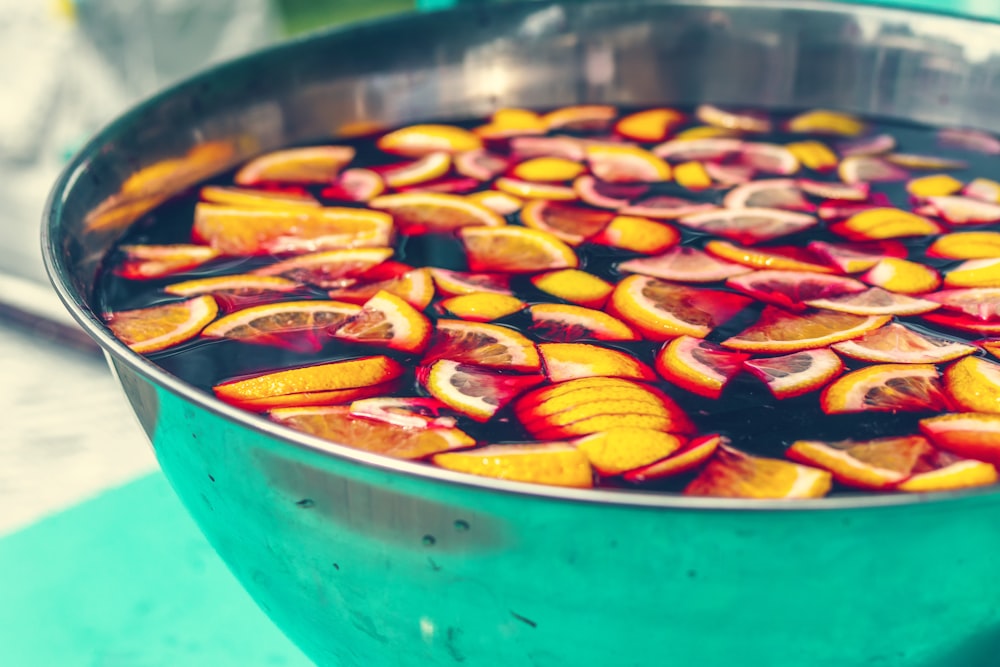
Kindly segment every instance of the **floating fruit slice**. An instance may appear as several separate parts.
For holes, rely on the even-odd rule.
[[[866,127],[865,123],[855,116],[842,112],[823,109],[815,109],[798,114],[787,121],[786,129],[791,132],[807,134],[812,133],[854,137],[862,133]]]
[[[436,455],[431,459],[435,465],[453,471],[509,481],[579,488],[589,488],[593,486],[593,472],[585,454],[569,443],[543,443],[491,445],[463,452],[452,452]]]
[[[753,244],[800,232],[817,224],[817,219],[808,214],[777,209],[759,208],[717,209],[684,216],[678,221],[683,225],[704,232],[721,236],[743,244]]]
[[[694,480],[688,484],[684,491],[684,495],[755,499],[799,499],[824,497],[832,487],[832,478],[829,472],[811,467],[780,460],[753,456],[723,445],[718,447],[713,457]]]
[[[357,277],[386,260],[393,254],[393,248],[359,248],[355,249],[332,250],[302,255],[264,266],[253,271],[253,275],[278,276],[324,288],[333,288],[353,284]]]
[[[428,366],[421,367],[417,373],[418,379],[430,394],[451,408],[479,422],[485,422],[519,395],[534,386],[544,381],[544,376],[511,374],[460,363],[452,360],[441,359]]]
[[[505,225],[505,220],[493,211],[462,196],[448,193],[406,192],[377,197],[369,202],[369,206],[390,213],[402,233],[412,235],[427,233],[440,233],[473,226],[497,227]]]
[[[866,183],[845,184],[836,182],[818,181],[807,179],[798,179],[797,183],[802,191],[810,195],[826,199],[849,201],[863,201],[869,198],[870,191],[870,185]]]
[[[513,137],[510,142],[510,151],[513,157],[518,160],[523,160],[535,157],[559,157],[581,163],[585,158],[584,145],[582,141],[575,138],[562,136],[550,137],[529,137]]]
[[[972,412],[942,415],[920,420],[919,425],[921,432],[929,438],[936,446],[960,456],[990,463],[1000,466],[1000,415],[996,414]]]
[[[399,459],[418,460],[440,453],[474,446],[476,441],[458,428],[410,428],[357,416],[348,405],[308,407],[281,408],[270,411],[269,416],[273,421],[298,431],[342,445]]]
[[[318,353],[328,341],[327,331],[334,329],[362,310],[358,305],[333,301],[311,300],[307,301],[286,301],[255,306],[235,311],[213,322],[202,330],[201,335],[208,338],[226,338],[248,343],[277,346],[307,353]]]
[[[712,457],[717,449],[725,440],[717,434],[711,434],[692,439],[683,445],[670,456],[646,466],[626,472],[623,476],[623,480],[634,483],[641,483],[684,473],[696,468]]]
[[[835,298],[848,294],[854,294],[865,290],[864,284],[851,278],[806,272],[771,270],[762,270],[728,279],[726,284],[761,301],[777,305],[789,310],[800,311],[807,309],[806,301]]]
[[[826,171],[836,168],[839,162],[837,155],[824,143],[814,140],[791,142],[786,147],[801,164],[814,171]]]
[[[727,350],[718,345],[688,336],[681,336],[665,344],[656,357],[656,368],[663,378],[696,394],[710,398],[719,398],[726,384],[741,371],[743,362],[749,358],[749,354]]]
[[[560,129],[575,131],[595,132],[606,129],[617,115],[617,110],[613,106],[589,104],[563,107],[543,115],[542,119],[549,130]]]
[[[523,135],[544,134],[548,128],[540,115],[530,110],[513,108],[507,109],[498,109],[493,115],[490,123],[474,128],[472,132],[485,139],[501,139],[507,137]]]
[[[766,117],[757,113],[745,112],[735,112],[723,109],[711,104],[701,104],[695,110],[695,117],[702,122],[712,126],[744,132],[752,132],[763,133],[771,131],[773,123]]]
[[[628,144],[591,144],[584,147],[591,173],[600,180],[610,183],[655,182],[670,180],[671,176],[670,165],[650,152],[637,146]]]
[[[523,310],[527,306],[524,302],[514,296],[483,292],[477,292],[469,294],[451,297],[442,301],[440,305],[447,312],[454,316],[464,320],[476,322],[486,322],[501,318]]]
[[[455,426],[456,420],[451,411],[442,403],[436,399],[424,397],[380,397],[353,401],[350,406],[350,414],[406,428],[421,429],[434,427],[441,428],[451,428]]]
[[[674,136],[674,140],[682,141],[712,139],[736,137],[740,134],[733,130],[707,125],[696,125],[678,131]]]
[[[975,232],[956,232],[940,236],[927,248],[927,255],[950,259],[969,259],[1000,258],[1000,232],[990,231],[977,231]]]
[[[843,364],[836,354],[827,349],[813,349],[781,356],[748,360],[743,364],[749,372],[764,382],[773,396],[780,400],[795,397],[820,389],[843,371]]]
[[[559,157],[536,157],[517,164],[512,170],[512,175],[520,180],[532,182],[556,182],[573,180],[587,169],[578,162]]]
[[[907,492],[931,492],[961,489],[995,484],[1000,477],[996,467],[992,464],[974,460],[961,458],[949,452],[936,450],[932,454],[920,460],[916,469],[918,472],[897,486],[897,490]]]
[[[611,297],[612,310],[630,325],[651,340],[661,341],[683,335],[704,338],[716,327],[726,322],[752,302],[749,298],[726,292],[696,288],[672,283],[648,276],[634,275],[626,278],[617,285]]]
[[[883,258],[868,271],[859,278],[867,283],[899,294],[922,294],[937,289],[941,283],[941,278],[937,271],[925,265],[899,258]]]
[[[460,230],[459,234],[465,248],[469,267],[474,271],[494,271],[510,273],[530,273],[563,268],[575,268],[578,264],[577,256],[570,247],[552,234],[534,229],[509,226],[505,227],[465,227]]]
[[[680,234],[676,229],[664,223],[658,222],[641,217],[620,215],[615,217],[605,226],[603,230],[590,240],[594,243],[619,248],[625,250],[646,254],[662,253],[679,242]]]
[[[944,277],[944,285],[948,287],[993,288],[1000,287],[1000,258],[968,259],[946,273]]]
[[[529,309],[532,321],[530,329],[534,335],[545,340],[556,342],[573,342],[583,339],[592,339],[606,341],[624,341],[637,340],[638,336],[625,323],[610,315],[598,310],[563,304],[546,304],[531,305]]]
[[[311,195],[291,192],[273,191],[251,188],[224,186],[204,186],[199,191],[200,199],[207,202],[222,205],[241,207],[259,207],[264,208],[287,207],[305,207],[312,208],[319,207],[320,203]]]
[[[920,299],[890,292],[877,287],[873,287],[864,291],[830,298],[810,300],[806,303],[811,307],[857,315],[913,315],[927,313],[936,309],[940,306],[936,302],[925,299]]]
[[[926,295],[926,298],[942,305],[943,309],[960,312],[983,321],[1000,320],[1000,288],[972,288],[970,289],[961,289],[945,290]]]
[[[341,248],[383,246],[390,242],[392,233],[392,219],[384,213],[353,208],[330,207],[269,209],[228,207],[199,202],[196,206],[193,233],[196,240],[203,241],[220,253],[231,255],[253,255]]]
[[[510,276],[503,274],[473,273],[465,273],[435,268],[429,269],[437,288],[443,295],[454,296],[479,292],[486,292],[498,294],[511,294],[510,285]]]
[[[335,178],[342,168],[354,159],[355,149],[348,146],[315,146],[309,147],[287,149],[268,153],[252,160],[242,167],[234,177],[234,182],[239,185],[253,185],[261,183],[329,183]]]
[[[485,207],[503,216],[512,214],[520,210],[524,203],[522,200],[506,193],[497,191],[481,191],[467,195],[468,200]]]
[[[683,440],[674,435],[651,429],[620,427],[586,436],[573,442],[576,447],[585,454],[593,467],[602,476],[614,476],[646,466],[669,456],[681,447]]]
[[[1000,139],[986,132],[968,128],[946,128],[938,130],[938,138],[942,145],[990,155],[1000,154]]]
[[[339,339],[357,343],[383,346],[404,352],[417,353],[421,351],[427,346],[431,333],[431,324],[423,314],[398,296],[385,291],[380,291],[365,303],[361,311],[353,316],[333,331],[332,335]]]
[[[969,225],[994,223],[1000,221],[1000,204],[980,200],[975,198],[954,195],[952,196],[930,196],[926,198],[928,205],[935,211],[937,215],[953,225]]]
[[[538,345],[538,351],[542,358],[549,380],[554,383],[588,377],[614,377],[644,381],[654,381],[658,377],[647,365],[623,352],[601,346],[585,343],[543,343]]]
[[[133,280],[144,280],[164,277],[195,268],[216,258],[220,254],[216,249],[200,245],[178,244],[168,245],[124,245],[119,247],[126,255],[125,261],[115,268],[114,272],[122,277]]]
[[[630,201],[641,199],[649,191],[650,185],[638,183],[605,183],[588,174],[584,174],[573,181],[573,189],[584,203],[594,207],[614,210],[622,208],[628,205]]]
[[[586,240],[601,232],[614,217],[613,213],[568,203],[536,200],[526,203],[520,213],[521,219],[525,226],[547,232],[573,246],[580,245]]]
[[[676,165],[673,175],[677,184],[689,190],[695,191],[704,190],[712,186],[713,182],[712,179],[704,165],[700,162],[694,161],[688,161]]]
[[[213,389],[217,397],[226,402],[249,408],[264,410],[276,407],[319,405],[345,403],[361,398],[388,393],[393,389],[392,383],[404,374],[405,368],[393,359],[380,355],[349,360],[324,363],[266,373],[245,379],[227,382],[217,385]]]
[[[821,219],[827,221],[834,221],[843,220],[863,211],[879,208],[885,208],[892,203],[884,193],[878,192],[873,194],[867,201],[851,201],[829,200],[822,202],[816,210],[816,215]]]
[[[826,414],[835,414],[874,411],[879,412],[917,412],[949,410],[952,403],[942,389],[939,379],[940,374],[933,364],[899,364],[873,365],[847,373],[828,386],[821,397],[821,407]]]
[[[752,352],[790,352],[818,348],[858,337],[882,326],[891,319],[887,316],[860,316],[837,312],[819,311],[796,314],[771,306],[766,306],[756,323],[735,336],[729,338],[722,343],[724,347]]]
[[[984,321],[980,319],[957,313],[937,311],[928,313],[923,315],[924,319],[936,325],[958,330],[963,331],[986,334],[1000,334],[1000,322],[992,321]]]
[[[724,158],[738,154],[743,149],[743,141],[733,138],[714,138],[680,139],[675,139],[657,146],[651,151],[657,156],[675,164],[694,161],[720,161]]]
[[[328,199],[344,201],[367,202],[381,194],[385,189],[385,184],[380,174],[370,169],[360,168],[350,168],[340,173],[331,185],[321,191],[321,195]]]
[[[829,243],[815,240],[807,245],[807,249],[827,263],[835,267],[843,273],[858,273],[870,269],[885,257],[906,257],[908,253],[906,247],[897,241],[888,240],[884,241],[852,243]]]
[[[662,142],[684,119],[684,115],[676,110],[667,108],[654,108],[637,112],[621,118],[614,126],[616,132],[628,139],[643,143]]]
[[[962,193],[963,195],[991,203],[1000,203],[1000,183],[994,180],[982,178],[976,178],[963,188]]]
[[[944,373],[945,387],[957,406],[966,411],[988,413],[1000,413],[1000,365],[982,358],[969,356],[957,361],[947,368]]]
[[[907,192],[915,197],[925,197],[944,196],[951,195],[961,190],[963,186],[962,182],[947,174],[937,174],[916,178],[911,180],[907,183],[906,188]]]
[[[798,211],[809,211],[815,208],[803,195],[797,181],[790,179],[766,179],[745,184],[732,189],[723,199],[724,207],[736,209],[780,209]]]
[[[507,177],[499,177],[494,183],[495,188],[506,193],[525,199],[542,199],[554,201],[571,201],[579,198],[576,192],[572,187],[551,183],[533,182]]]
[[[892,134],[882,133],[843,142],[838,146],[839,151],[844,157],[853,156],[864,156],[883,155],[895,149],[897,142]]]
[[[244,296],[254,296],[271,292],[278,293],[294,291],[302,286],[298,283],[281,277],[259,276],[248,274],[229,275],[195,279],[172,284],[164,287],[164,292],[172,295],[189,297],[205,294]]]
[[[838,352],[852,358],[871,362],[892,363],[914,363],[925,364],[949,361],[974,353],[977,347],[942,337],[925,334],[898,323],[891,323],[856,339],[835,344],[831,346]]]
[[[459,320],[442,319],[437,321],[432,343],[424,358],[425,363],[443,359],[480,366],[511,369],[530,372],[539,370],[541,366],[540,358],[533,342],[515,330],[504,326],[482,323],[476,323]]]
[[[212,296],[205,295],[178,302],[138,309],[113,312],[105,315],[105,321],[116,337],[137,353],[147,354],[163,350],[177,345],[197,336],[205,326],[214,320],[218,312],[218,306]]]
[[[638,199],[621,209],[621,214],[659,219],[674,219],[716,209],[716,205],[706,202],[698,202],[677,197],[662,195],[655,195]]]
[[[831,227],[832,231],[851,240],[874,240],[940,234],[943,230],[939,224],[925,217],[895,208],[880,207],[866,210],[856,213],[842,223]]]
[[[969,165],[964,161],[938,156],[897,152],[886,155],[885,159],[893,164],[912,169],[935,170],[953,170],[964,169]]]
[[[629,260],[618,265],[618,270],[627,273],[635,273],[673,281],[703,283],[719,281],[751,272],[752,268],[718,259],[696,248],[685,246],[678,246],[668,250],[663,254],[653,257],[646,257]]]
[[[429,305],[434,296],[434,286],[429,270],[425,268],[411,270],[395,277],[369,282],[365,281],[366,275],[362,275],[357,284],[331,290],[327,293],[331,298],[360,304],[375,296],[378,292],[383,291],[399,297],[417,309],[422,310]]]
[[[751,181],[756,171],[751,167],[739,164],[723,164],[711,162],[701,163],[709,177],[723,186],[729,186],[742,184]]]
[[[503,173],[508,168],[508,159],[481,149],[456,154],[453,159],[454,168],[459,174],[482,181],[489,181]]]
[[[741,157],[742,163],[752,167],[758,171],[770,174],[787,175],[796,173],[800,168],[800,163],[793,153],[784,146],[766,143],[748,142],[743,145]]]
[[[401,164],[391,165],[379,168],[379,172],[385,183],[394,188],[401,188],[429,182],[442,177],[449,172],[452,162],[451,155],[446,152],[433,152],[425,155],[414,161]]]
[[[431,153],[442,152],[453,154],[482,148],[482,140],[471,132],[455,126],[432,124],[421,124],[408,126],[388,133],[379,138],[377,142],[378,148],[387,152],[414,157],[420,157]]]
[[[713,240],[705,243],[705,250],[711,254],[724,260],[750,267],[756,269],[770,269],[775,270],[820,273],[833,273],[831,268],[814,262],[807,251],[794,247],[744,248],[725,241]]]
[[[921,458],[930,454],[934,450],[924,437],[917,436],[881,438],[865,441],[824,442],[804,440],[796,441],[786,451],[786,455],[793,460],[829,471],[837,482],[851,487],[873,490],[891,489],[909,477]]]
[[[859,183],[886,182],[906,180],[909,175],[907,171],[896,166],[882,158],[870,156],[851,155],[844,158],[838,168],[838,174],[843,182],[850,184]]]
[[[534,276],[531,280],[532,284],[538,289],[561,299],[583,306],[591,308],[599,308],[604,305],[614,288],[607,282],[589,273],[575,269],[564,269]]]

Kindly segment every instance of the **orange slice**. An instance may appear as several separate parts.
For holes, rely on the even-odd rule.
[[[474,178],[480,181],[489,181],[501,174],[508,168],[509,159],[481,149],[456,154],[453,159],[455,171],[464,176]]]
[[[935,155],[927,155],[919,154],[894,152],[885,155],[885,159],[894,164],[911,169],[934,170],[953,170],[964,169],[968,166],[967,162]]]
[[[968,288],[938,291],[925,297],[940,304],[944,309],[959,312],[985,322],[1000,319],[1000,288]]]
[[[466,199],[489,209],[502,216],[510,215],[520,210],[524,204],[522,200],[509,194],[502,192],[488,190],[473,193],[466,195]]]
[[[430,271],[437,289],[445,295],[454,296],[479,292],[486,292],[498,294],[511,294],[510,285],[510,277],[505,274],[489,274],[483,273],[477,274],[458,272],[435,268],[431,268]]]
[[[360,306],[333,301],[310,300],[271,303],[238,310],[215,321],[202,330],[201,335],[208,338],[226,338],[247,343],[280,346],[308,353],[318,353],[328,340],[326,332],[339,326],[361,311]]]
[[[542,358],[549,380],[556,383],[587,377],[614,377],[644,381],[654,381],[657,375],[645,364],[621,351],[586,343],[543,343],[538,345],[538,351]]]
[[[829,471],[837,482],[851,487],[873,490],[891,489],[909,477],[921,458],[930,454],[934,450],[924,437],[917,436],[882,438],[859,442],[854,441],[826,442],[801,440],[793,443],[786,451],[786,455],[793,460]]]
[[[664,379],[699,395],[715,399],[720,397],[724,388],[742,369],[743,362],[749,359],[750,355],[725,349],[718,345],[688,336],[681,336],[664,345],[656,357],[656,369]]]
[[[701,162],[695,161],[688,161],[676,165],[673,172],[674,180],[681,186],[689,190],[696,191],[704,190],[712,186],[713,182],[711,177],[706,168]]]
[[[837,167],[839,161],[837,155],[824,143],[813,140],[807,140],[789,143],[786,147],[799,162],[809,169],[816,171],[826,171]]]
[[[843,222],[830,228],[838,234],[852,240],[871,240],[923,236],[942,233],[943,229],[938,223],[922,216],[895,208],[880,207],[865,210],[855,214]]]
[[[509,273],[531,273],[560,268],[575,268],[578,264],[577,256],[569,246],[549,233],[533,229],[509,226],[505,227],[466,227],[460,230],[459,234],[465,248],[469,267],[474,271],[495,271]]]
[[[454,316],[464,320],[476,322],[487,322],[501,318],[523,310],[528,305],[514,296],[483,292],[479,292],[447,298],[439,304],[447,312]]]
[[[558,298],[589,308],[599,308],[604,305],[614,288],[611,284],[591,274],[577,269],[564,269],[533,276],[531,282],[536,288]]]
[[[321,205],[312,195],[287,192],[263,190],[259,189],[225,186],[203,186],[199,192],[201,200],[215,204],[239,207],[254,207],[269,208],[300,207],[315,208]]]
[[[1000,258],[991,258],[987,259],[974,259],[965,261],[948,271],[944,277],[944,285],[948,287],[993,288],[1000,287]]]
[[[205,242],[220,253],[232,255],[250,255],[316,251],[326,249],[384,246],[390,242],[393,230],[392,219],[384,213],[353,208],[328,207],[271,209],[221,206],[200,202],[196,205],[193,232],[195,238]]]
[[[602,231],[614,217],[613,213],[572,204],[542,200],[533,200],[523,206],[520,217],[525,226],[552,234],[572,246],[576,246]]]
[[[922,294],[937,289],[941,283],[941,278],[937,271],[928,266],[907,260],[889,257],[881,260],[871,269],[860,277],[864,282],[892,292],[904,294]]]
[[[968,412],[942,415],[920,420],[919,426],[922,433],[928,437],[936,446],[960,456],[990,463],[1000,466],[1000,414]]]
[[[829,181],[821,181],[801,178],[797,181],[800,188],[806,193],[815,197],[833,200],[862,202],[868,199],[871,193],[871,186],[865,183],[853,184],[847,184]]]
[[[751,272],[752,268],[718,259],[696,248],[676,246],[655,257],[646,257],[629,260],[618,265],[618,270],[625,273],[636,273],[672,281],[702,283],[719,281]]]
[[[678,221],[683,225],[704,232],[722,236],[740,243],[751,244],[770,240],[802,231],[816,225],[818,221],[815,217],[804,213],[778,209],[758,208],[740,208],[738,209],[718,209],[685,216]]]
[[[511,172],[513,176],[524,181],[535,182],[558,182],[571,180],[583,173],[586,169],[582,164],[565,158],[555,157],[538,157],[529,159],[516,165]]]
[[[205,295],[178,302],[138,309],[115,312],[105,315],[105,321],[115,336],[137,353],[146,354],[163,350],[177,345],[197,336],[203,328],[215,319],[219,308],[212,296]]]
[[[371,356],[356,359],[323,363],[266,373],[245,379],[226,382],[213,387],[216,396],[222,400],[243,407],[262,410],[278,407],[319,405],[345,403],[361,398],[390,393],[394,388],[394,381],[405,373],[405,368],[393,359],[383,356]]]
[[[382,178],[387,185],[394,188],[402,188],[428,182],[442,177],[449,172],[452,162],[451,155],[446,152],[432,152],[412,162],[392,166],[380,169]]]
[[[471,132],[457,126],[433,124],[421,124],[406,127],[387,133],[378,139],[377,147],[387,152],[415,157],[420,157],[431,153],[442,152],[452,154],[482,148],[482,140]]]
[[[882,259],[886,257],[896,257],[905,258],[909,252],[901,242],[893,240],[851,243],[829,243],[821,241],[814,241],[807,244],[807,249],[826,263],[837,268],[842,273],[858,273],[870,269]]]
[[[748,182],[734,188],[725,195],[723,203],[726,208],[744,209],[748,208],[769,210],[778,209],[796,211],[809,211],[815,208],[804,196],[796,179],[766,179]]]
[[[485,139],[502,139],[508,137],[523,135],[544,134],[547,130],[547,126],[539,114],[529,110],[514,108],[503,108],[494,112],[490,123],[473,128],[475,134]]]
[[[582,437],[573,443],[576,448],[584,453],[592,466],[601,476],[614,476],[643,467],[669,456],[681,447],[683,441],[674,435],[651,429],[620,427]]]
[[[529,306],[532,322],[530,329],[534,335],[544,340],[555,342],[573,342],[583,339],[591,339],[609,341],[626,341],[639,339],[637,335],[622,321],[601,311],[572,305],[543,303]]]
[[[726,137],[720,138],[711,137],[699,138],[683,138],[679,136],[675,139],[659,145],[651,149],[654,154],[674,164],[695,161],[720,161],[724,158],[738,154],[742,149],[744,144],[740,139]]]
[[[982,358],[970,356],[955,362],[945,370],[944,377],[945,387],[957,406],[966,411],[986,413],[1000,413],[1000,365]]]
[[[620,215],[615,217],[606,225],[602,231],[593,237],[591,241],[598,244],[646,254],[657,254],[665,251],[679,242],[680,234],[676,229],[664,223],[658,222],[641,217]]]
[[[756,499],[799,499],[824,497],[832,487],[832,477],[829,472],[806,466],[781,460],[752,456],[724,445],[717,449],[714,456],[694,480],[688,484],[684,491],[685,495]]]
[[[993,335],[1000,334],[1000,322],[994,321],[987,321],[955,312],[946,312],[941,310],[923,315],[924,319],[935,325],[962,331]]]
[[[330,298],[356,303],[363,303],[373,297],[379,292],[384,291],[399,297],[417,309],[422,310],[428,306],[434,297],[434,286],[429,269],[421,268],[406,272],[395,277],[356,284],[327,291]]]
[[[178,296],[195,296],[205,294],[227,294],[253,296],[270,292],[280,293],[293,291],[302,286],[298,282],[284,278],[268,276],[259,276],[251,274],[237,274],[195,279],[176,283],[164,287],[164,292]]]
[[[418,460],[448,451],[474,446],[476,441],[458,428],[409,428],[357,416],[349,406],[314,406],[310,407],[282,408],[271,410],[268,415],[273,421],[298,431],[342,445],[399,459]]]
[[[859,337],[886,324],[890,320],[890,316],[861,316],[835,312],[821,311],[794,314],[773,306],[766,306],[756,323],[738,334],[722,342],[723,347],[753,352],[790,352],[818,348]]]
[[[410,235],[426,233],[439,233],[472,226],[498,227],[505,225],[505,220],[493,211],[460,195],[445,193],[417,192],[404,192],[377,197],[369,202],[370,207],[389,213],[402,233]]]
[[[691,439],[669,456],[651,464],[626,472],[623,476],[623,480],[634,483],[641,483],[677,475],[695,469],[711,458],[724,439],[715,433]]]
[[[724,139],[736,137],[738,133],[734,131],[723,128],[706,125],[700,125],[687,128],[677,132],[672,141],[691,141],[717,139]]]
[[[749,372],[764,382],[773,396],[780,400],[799,396],[820,389],[843,371],[843,364],[836,354],[827,349],[817,349],[798,352],[787,355],[745,361],[744,365]]]
[[[452,452],[436,455],[432,459],[435,465],[453,471],[510,481],[579,488],[589,488],[593,486],[593,473],[586,455],[570,444],[557,443],[544,443],[492,445],[464,452]]]
[[[380,291],[365,303],[361,310],[333,331],[333,336],[343,340],[363,344],[384,346],[404,352],[415,353],[422,351],[426,347],[431,335],[431,324],[425,316],[400,297],[385,291]]]
[[[654,108],[633,113],[620,119],[615,125],[615,131],[626,138],[637,142],[646,143],[660,142],[665,140],[672,130],[684,120],[684,115],[676,110],[667,108]]]
[[[942,337],[925,334],[898,323],[890,323],[885,326],[868,333],[856,339],[834,344],[833,348],[842,355],[865,361],[887,363],[916,363],[920,364],[937,363],[954,360],[973,353],[978,349],[974,346]]]
[[[118,248],[126,254],[126,260],[115,268],[115,273],[130,280],[142,280],[160,278],[193,269],[214,259],[219,255],[218,251],[207,246],[183,244],[171,244],[167,245],[124,245]]]
[[[877,287],[873,287],[864,291],[827,298],[810,300],[805,303],[811,307],[858,315],[909,315],[922,314],[937,309],[941,305],[926,299],[919,299],[904,295],[890,292]]]
[[[814,299],[833,298],[847,294],[853,294],[864,291],[865,287],[862,283],[847,277],[808,272],[761,270],[729,279],[726,283],[728,287],[736,289],[760,301],[777,305],[788,310],[799,311],[807,310],[806,302]]]
[[[653,182],[668,181],[671,177],[671,167],[662,159],[640,147],[629,144],[590,144],[584,148],[591,173],[600,180],[610,183]]]
[[[757,269],[764,269],[820,273],[833,273],[832,268],[796,257],[808,257],[806,252],[793,248],[759,248],[753,249],[742,247],[726,241],[712,240],[705,243],[705,251],[723,260]]]
[[[287,149],[268,153],[252,160],[242,167],[234,177],[234,182],[239,185],[253,185],[264,182],[293,183],[330,183],[343,168],[352,161],[355,155],[355,149],[348,146],[315,146],[309,147]]]
[[[979,231],[977,232],[955,232],[943,235],[934,240],[927,250],[927,255],[951,259],[969,259],[1000,258],[1000,232],[990,231]]]
[[[513,137],[510,141],[510,152],[515,159],[523,160],[535,157],[558,157],[577,162],[583,162],[585,158],[584,147],[584,142],[577,138],[565,136],[548,136],[544,137],[530,136]]]
[[[922,459],[918,464],[917,473],[897,486],[897,490],[907,492],[934,492],[984,486],[995,484],[1000,478],[997,469],[993,464],[959,457],[949,452],[937,450],[929,456]]]
[[[740,113],[722,109],[712,104],[701,104],[695,110],[695,117],[702,122],[712,126],[744,132],[769,132],[772,128],[772,124],[769,119],[761,115],[746,113]]]
[[[549,183],[533,182],[507,177],[499,177],[494,182],[494,187],[498,190],[523,199],[543,199],[553,201],[570,201],[578,198],[576,191],[570,186]]]
[[[860,183],[901,181],[907,178],[908,172],[879,157],[864,155],[850,155],[842,160],[838,168],[838,174],[843,182],[849,184]]]
[[[944,196],[951,195],[961,190],[963,186],[962,182],[947,174],[938,174],[920,177],[910,180],[906,186],[907,192],[915,197],[921,197]]]
[[[533,342],[517,331],[505,326],[456,320],[442,319],[437,321],[432,344],[425,354],[424,363],[444,359],[474,365],[498,368],[509,368],[521,371],[538,371],[541,366],[540,358]]]
[[[786,129],[791,132],[807,134],[826,134],[852,137],[861,134],[866,128],[865,123],[851,114],[823,109],[815,109],[797,115],[787,121]]]
[[[349,414],[406,428],[419,429],[432,427],[451,428],[455,426],[456,420],[448,407],[436,399],[424,397],[380,397],[357,400],[351,403]]]
[[[324,288],[334,288],[355,283],[355,278],[388,259],[393,253],[393,248],[358,248],[343,250],[332,250],[302,255],[261,267],[253,271],[253,275],[279,276]]]
[[[343,201],[366,202],[383,193],[385,189],[385,182],[380,174],[370,169],[360,168],[351,168],[343,171],[330,186],[322,190],[321,195],[326,198]]]
[[[606,105],[587,104],[562,107],[546,114],[541,118],[549,130],[558,129],[577,131],[599,131],[607,128],[617,115],[617,111],[614,107]]]
[[[949,410],[951,403],[941,388],[938,371],[933,364],[880,364],[862,368],[845,374],[827,387],[821,398],[821,407],[826,414],[835,414],[861,412],[916,412]]]
[[[992,203],[1000,203],[1000,183],[994,180],[983,178],[976,178],[963,189],[964,195]]]
[[[485,422],[519,395],[545,380],[541,375],[518,375],[462,364],[453,360],[442,359],[419,369],[417,375],[420,382],[432,396],[451,408],[479,422]]]
[[[661,341],[683,335],[704,338],[716,327],[726,322],[751,303],[751,299],[726,292],[684,286],[641,275],[634,275],[626,278],[617,285],[611,297],[611,305],[613,312],[621,316],[628,324],[651,340]]]
[[[755,170],[769,174],[790,175],[800,170],[800,163],[793,153],[784,146],[760,142],[746,142],[743,146],[741,156],[741,163]]]

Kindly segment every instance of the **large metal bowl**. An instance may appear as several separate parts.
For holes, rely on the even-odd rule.
[[[386,21],[293,42],[208,71],[130,111],[93,140],[56,183],[44,229],[44,251],[52,281],[69,310],[104,349],[176,492],[223,559],[275,623],[320,665],[567,665],[670,665],[774,667],[995,667],[1000,651],[1000,493],[995,489],[946,494],[849,497],[803,502],[753,502],[557,489],[489,481],[374,456],[291,433],[225,405],[155,367],[114,339],[95,316],[92,294],[97,261],[128,223],[173,192],[261,150],[328,135],[344,123],[369,119],[388,123],[485,113],[500,105],[553,106],[584,101],[627,104],[711,102],[786,107],[832,107],[894,118],[1000,130],[1000,26],[946,17],[817,2],[714,0],[708,2],[496,5]]]

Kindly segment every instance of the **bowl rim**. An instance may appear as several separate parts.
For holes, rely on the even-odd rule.
[[[219,77],[227,69],[241,67],[309,43],[364,28],[411,21],[416,14],[404,13],[309,32],[207,67],[164,88],[128,108],[104,125],[66,164],[50,190],[43,210],[40,239],[44,268],[55,293],[77,323],[98,343],[107,359],[122,363],[151,383],[216,416],[267,436],[278,447],[292,447],[307,454],[333,458],[350,465],[355,465],[432,484],[443,484],[477,492],[619,508],[638,508],[698,511],[783,512],[854,510],[912,506],[1000,496],[1000,484],[948,491],[913,493],[850,494],[814,499],[760,500],[687,496],[679,494],[636,490],[582,489],[503,480],[450,471],[420,462],[396,459],[342,445],[284,427],[262,416],[234,407],[176,377],[119,341],[88,307],[88,299],[69,284],[62,258],[54,246],[67,194],[72,191],[94,154],[118,134],[118,130],[184,90]],[[643,4],[699,8],[729,8],[754,7],[778,10],[789,9],[806,12],[838,12],[866,16],[939,18],[963,24],[1000,26],[1000,20],[966,16],[950,10],[911,9],[869,5],[860,0],[655,0]],[[426,14],[473,12],[495,7],[511,7],[507,2],[494,5],[455,7]],[[517,6],[535,6],[542,9],[564,3],[532,0],[513,3]],[[598,0],[591,4],[612,5],[614,0]],[[119,380],[115,365],[109,364],[113,376]]]

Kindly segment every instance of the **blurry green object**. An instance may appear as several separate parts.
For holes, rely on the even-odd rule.
[[[281,17],[285,33],[291,36],[317,29],[391,14],[415,11],[414,0],[275,0],[275,6]],[[453,5],[452,0],[437,0],[447,6]]]

